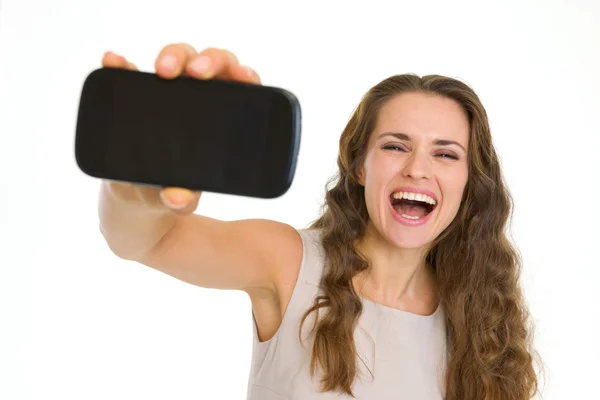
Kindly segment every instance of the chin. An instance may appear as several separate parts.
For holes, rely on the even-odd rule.
[[[414,230],[406,229],[397,226],[385,234],[388,241],[397,248],[408,249],[421,249],[429,247],[433,242],[434,236],[425,232],[415,232]]]

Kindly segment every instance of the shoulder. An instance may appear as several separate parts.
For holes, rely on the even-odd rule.
[[[293,289],[299,281],[310,283],[318,285],[321,277],[323,266],[322,267],[324,254],[321,239],[321,230],[313,229],[296,229],[295,234],[294,256],[288,260],[289,262],[279,271],[278,288],[283,296],[283,303],[286,303],[290,296]]]
[[[262,341],[270,339],[278,331],[294,293],[301,286],[308,284],[318,286],[321,267],[319,252],[320,232],[310,229],[297,229],[289,227],[283,229],[283,233],[287,237],[272,246],[282,246],[272,252],[274,258],[270,263],[275,270],[273,273],[274,291],[266,291],[258,289],[249,291],[255,320],[259,336]]]

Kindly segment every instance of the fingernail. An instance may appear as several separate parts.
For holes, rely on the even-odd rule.
[[[166,54],[161,57],[160,61],[159,61],[161,66],[168,71],[172,72],[176,69],[177,63],[177,59],[175,55],[171,54]]]
[[[190,67],[195,73],[204,77],[208,77],[210,74],[210,68],[212,63],[211,59],[207,56],[200,56],[195,59],[190,63]]]
[[[166,197],[164,193],[164,191],[160,191],[160,196],[162,200],[169,208],[177,210],[183,208],[187,205],[185,197],[182,195],[177,196],[173,196],[171,197],[175,197],[175,202],[173,202]]]

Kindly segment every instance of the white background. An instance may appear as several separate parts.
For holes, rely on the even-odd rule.
[[[275,200],[259,200],[212,194],[205,195],[198,212],[224,219],[262,217],[280,220],[301,228],[316,217],[327,178],[335,172],[338,137],[360,96],[372,85],[396,72],[439,73],[462,79],[475,88],[488,111],[495,140],[516,205],[513,232],[524,259],[523,285],[537,326],[536,343],[547,367],[546,400],[596,397],[600,363],[598,224],[600,72],[600,3],[594,0],[485,2],[445,1],[340,2],[280,1],[3,0],[0,25],[0,399],[242,399],[245,395],[251,348],[251,316],[249,300],[240,293],[199,289],[135,263],[123,262],[110,253],[99,232],[97,214],[98,181],[79,172],[74,159],[74,130],[80,90],[86,75],[99,66],[104,50],[125,54],[143,70],[153,71],[153,62],[161,47],[171,42],[187,41],[200,49],[210,46],[229,48],[261,74],[264,84],[285,87],[300,97],[303,114],[303,136],[296,179],[287,195]]]

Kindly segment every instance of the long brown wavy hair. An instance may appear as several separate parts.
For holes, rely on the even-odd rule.
[[[380,108],[391,98],[406,92],[430,93],[455,100],[465,111],[469,121],[468,179],[459,211],[453,221],[433,242],[426,258],[427,264],[435,273],[441,304],[445,311],[449,354],[445,383],[446,400],[462,400],[529,399],[538,392],[538,379],[535,368],[538,357],[532,345],[532,326],[519,283],[521,264],[520,256],[507,237],[506,230],[512,211],[512,199],[504,182],[498,157],[493,146],[487,114],[476,93],[467,85],[455,79],[438,75],[419,76],[412,74],[391,76],[374,86],[366,93],[344,129],[339,142],[338,173],[328,182],[322,215],[309,226],[320,230],[326,259],[325,270],[320,283],[322,292],[302,318],[301,327],[313,311],[317,316],[312,332],[314,339],[311,363],[311,376],[320,371],[322,390],[353,394],[351,389],[358,372],[356,348],[353,335],[362,311],[361,299],[352,285],[353,276],[369,268],[368,262],[353,246],[364,235],[369,218],[364,197],[364,187],[359,184],[358,172],[364,161],[370,136],[375,127]]]

